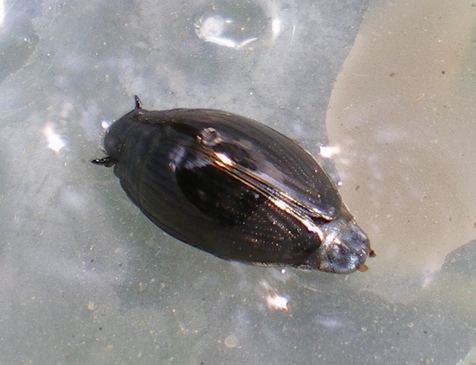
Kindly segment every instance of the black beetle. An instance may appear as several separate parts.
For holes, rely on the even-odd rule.
[[[143,110],[140,99],[136,96],[134,109],[112,124],[105,137],[104,144],[108,157],[91,161],[97,165],[112,166],[127,194],[149,219],[169,234],[184,242],[225,259],[264,265],[283,265],[343,274],[352,272],[362,266],[371,252],[367,237],[343,203],[334,183],[320,165],[309,154],[293,141],[275,130],[248,118],[222,111],[206,109],[177,109],[162,111]]]

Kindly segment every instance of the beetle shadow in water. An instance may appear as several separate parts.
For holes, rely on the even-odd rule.
[[[455,272],[463,274],[473,279],[476,279],[476,265],[474,264],[476,260],[476,238],[459,247],[447,256],[443,265],[441,272],[444,274],[448,272]]]
[[[454,311],[454,315],[467,316],[465,315],[476,316],[476,267],[474,263],[476,259],[476,240],[472,240],[464,245],[459,247],[447,256],[441,270],[435,278],[425,286],[423,293],[424,301],[433,302],[436,297],[443,307],[450,309]],[[457,321],[463,323],[468,323],[475,322],[469,318]]]
[[[212,359],[219,359],[228,363],[239,363],[239,359],[248,363],[267,363],[277,358],[284,363],[312,363],[318,356],[329,361],[323,363],[362,363],[374,363],[377,357],[383,363],[398,363],[404,358],[432,356],[437,364],[443,364],[438,360],[451,358],[455,364],[469,350],[462,346],[456,350],[452,341],[456,332],[464,330],[462,320],[444,326],[448,331],[441,331],[441,320],[437,313],[451,313],[451,306],[436,308],[431,300],[415,309],[415,304],[392,304],[360,287],[354,277],[366,273],[354,273],[351,278],[314,271],[258,267],[225,261],[181,243],[170,237],[162,241],[162,247],[138,243],[136,253],[129,263],[129,277],[116,290],[121,301],[122,311],[129,313],[148,313],[148,318],[143,318],[151,328],[160,328],[164,341],[193,339],[190,345],[194,349],[182,356],[192,356],[207,363]],[[239,346],[247,351],[238,353],[224,352],[221,342],[231,334],[237,339]],[[274,295],[287,299],[287,310],[270,307],[266,300]],[[307,348],[298,357],[295,348]],[[421,317],[421,311],[429,315]],[[393,347],[387,347],[390,340]]]
[[[211,300],[210,306],[233,305],[237,298],[242,298],[248,303],[247,307],[257,310],[266,305],[266,295],[280,292],[291,288],[310,287],[309,283],[301,281],[300,274],[309,279],[314,285],[327,292],[336,290],[329,290],[334,285],[344,281],[344,276],[312,271],[307,272],[283,266],[266,267],[225,260],[186,244],[160,231],[152,223],[144,220],[144,229],[136,229],[137,233],[130,245],[134,247],[134,253],[130,258],[127,266],[129,278],[114,288],[125,305],[152,307],[160,308],[164,306],[164,298],[175,298],[180,301]],[[355,290],[344,283],[341,291],[348,287],[352,292]],[[221,303],[219,298],[225,302]]]

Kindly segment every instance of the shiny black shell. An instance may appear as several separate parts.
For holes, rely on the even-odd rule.
[[[136,96],[136,108],[111,125],[103,142],[108,157],[92,161],[97,164],[112,166],[127,194],[149,219],[169,234],[191,245],[225,259],[257,264],[286,265],[307,269],[314,269],[336,273],[349,273],[362,266],[370,252],[369,241],[343,203],[336,187],[322,167],[309,154],[293,141],[275,130],[248,118],[222,111],[205,109],[178,109],[162,111],[147,111],[142,108],[140,100]]]

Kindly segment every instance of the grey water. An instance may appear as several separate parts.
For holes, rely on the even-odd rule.
[[[453,364],[464,365],[476,362],[476,273],[475,269],[476,231],[475,151],[474,34],[475,7],[463,2],[410,1],[404,4],[381,1],[269,1],[261,0],[215,1],[91,1],[85,2],[0,0],[0,307],[0,364]],[[377,257],[367,260],[368,271],[343,276],[284,268],[256,267],[222,260],[181,243],[156,228],[128,199],[111,170],[92,165],[89,160],[104,156],[101,145],[105,127],[133,108],[136,93],[148,110],[193,107],[222,109],[256,119],[290,136],[324,162],[341,184],[343,198],[371,239]]]

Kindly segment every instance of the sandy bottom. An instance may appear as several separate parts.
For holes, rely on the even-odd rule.
[[[353,48],[346,61],[336,83],[328,109],[327,122],[330,144],[340,148],[336,160],[343,182],[342,193],[351,210],[370,236],[378,258],[369,261],[368,284],[371,290],[384,296],[404,300],[432,281],[448,254],[476,236],[476,129],[474,24],[476,19],[476,5],[463,1],[438,1],[425,0],[409,2],[384,2],[374,5],[367,13]],[[389,279],[375,281],[376,277]]]

